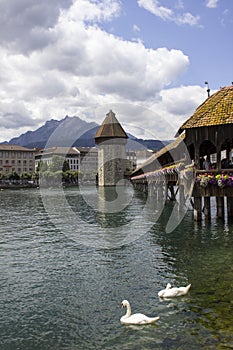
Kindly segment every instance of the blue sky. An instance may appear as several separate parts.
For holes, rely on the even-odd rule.
[[[196,84],[201,85],[207,80],[212,89],[218,89],[222,86],[230,85],[233,79],[233,60],[231,59],[233,52],[233,10],[233,2],[229,0],[209,1],[201,0],[165,1],[155,1],[149,0],[142,1],[139,7],[140,1],[130,1],[124,0],[122,3],[122,15],[116,18],[110,23],[104,26],[105,29],[128,40],[136,40],[140,39],[144,43],[145,47],[156,49],[160,47],[180,50],[189,57],[190,63],[189,67],[185,73],[178,79],[174,82],[173,86],[178,86],[179,84],[192,85]],[[155,9],[162,5],[168,10],[172,11],[172,15],[168,18],[163,17],[159,12],[156,15],[152,10],[154,5]],[[186,15],[190,14],[190,21],[183,22],[178,20]]]
[[[101,123],[109,109],[113,110],[126,131],[142,138],[171,139],[181,125],[207,97],[205,81],[208,81],[212,94],[221,87],[231,85],[233,78],[233,0],[57,0],[53,2],[30,0],[0,0],[0,21],[1,25],[0,40],[1,65],[0,70],[0,122],[1,130],[0,141],[8,140],[29,130],[34,130],[50,119],[63,119],[66,115],[79,116],[85,120]]]

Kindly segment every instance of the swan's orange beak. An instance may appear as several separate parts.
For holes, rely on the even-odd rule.
[[[123,309],[124,306],[122,302],[121,306]]]

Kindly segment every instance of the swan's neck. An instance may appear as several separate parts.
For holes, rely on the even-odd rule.
[[[131,309],[130,304],[127,304],[127,311],[125,317],[127,317],[125,318],[130,317],[131,313]]]

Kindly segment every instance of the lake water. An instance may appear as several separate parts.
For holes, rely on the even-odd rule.
[[[174,231],[167,233],[165,228],[172,209],[171,204],[165,207],[160,218],[153,221],[153,212],[142,214],[146,199],[141,194],[132,194],[131,188],[123,201],[114,208],[114,200],[109,200],[108,205],[96,197],[96,189],[91,187],[83,187],[80,192],[77,188],[67,189],[46,189],[3,190],[0,194],[0,350],[77,350],[118,349],[122,350],[151,349],[207,349],[233,349],[233,224],[213,219],[209,222],[195,223],[192,218],[192,211],[188,210],[182,222]],[[142,312],[150,316],[160,316],[160,320],[154,325],[138,326],[126,326],[121,324],[119,318],[126,312],[120,308],[122,299],[129,299],[133,312]],[[193,283],[187,296],[171,300],[160,300],[157,295],[158,291],[164,288],[168,282],[177,286]]]

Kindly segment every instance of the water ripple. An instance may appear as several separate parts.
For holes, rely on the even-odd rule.
[[[138,222],[138,230],[142,230],[142,235],[136,241],[111,249],[105,249],[85,246],[71,239],[54,226],[44,210],[39,192],[34,190],[1,191],[0,214],[1,219],[0,232],[0,335],[0,350],[55,350],[132,349],[202,349],[207,350],[233,347],[233,333],[231,316],[233,311],[232,295],[233,267],[233,231],[230,225],[224,226],[217,222],[194,225],[190,212],[178,228],[172,233],[165,233],[166,211],[158,222],[147,232],[142,224]],[[121,309],[121,301],[126,298],[131,302],[132,312],[141,312],[151,315],[159,315],[160,319],[157,324],[144,327],[126,327],[120,324],[119,319],[125,311]],[[157,295],[158,291],[164,288],[168,282],[178,286],[191,282],[192,286],[188,296],[172,300],[160,300]],[[72,205],[80,203],[73,192],[68,190],[71,196]],[[93,226],[93,231],[85,231],[98,240],[98,235]],[[56,191],[51,191],[50,196],[56,196]],[[135,206],[132,215],[135,217]],[[85,216],[91,217],[88,211]]]

